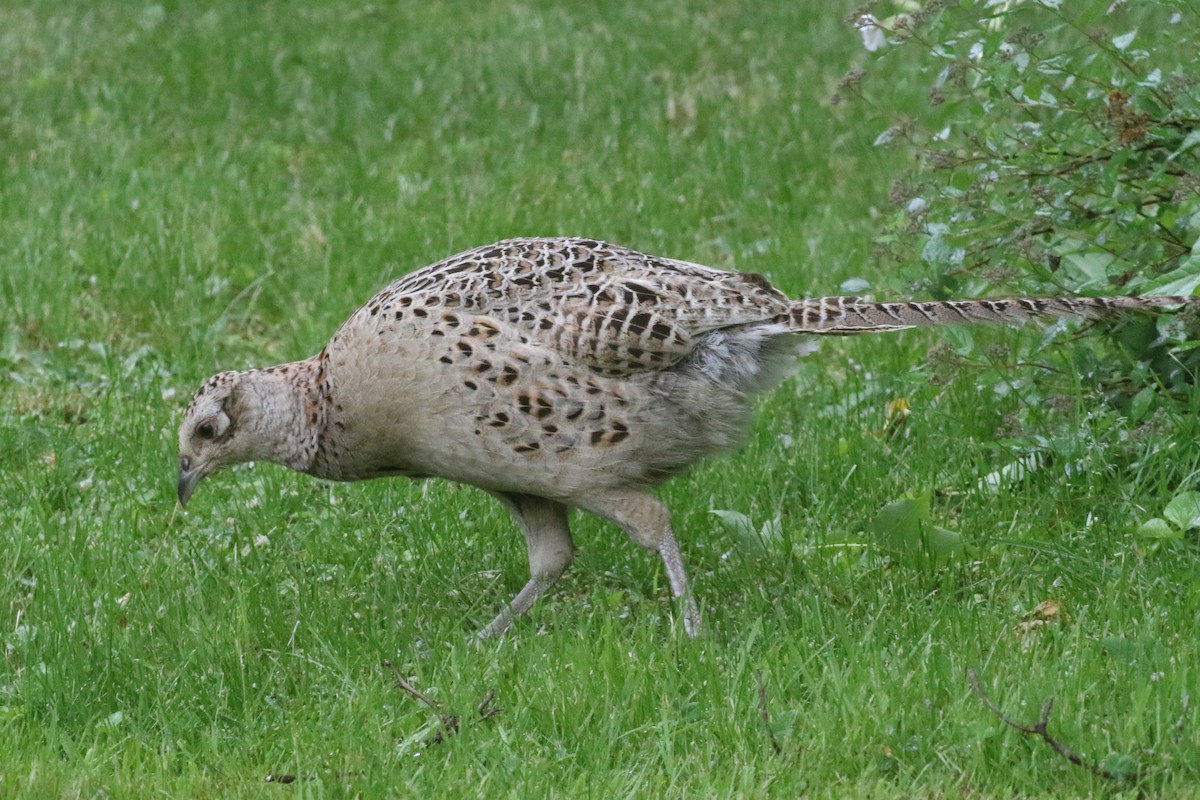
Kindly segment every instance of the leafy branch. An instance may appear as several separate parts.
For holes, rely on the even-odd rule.
[[[925,89],[929,99],[929,113],[895,122],[875,140],[880,147],[904,147],[914,153],[913,166],[892,188],[892,204],[876,239],[876,253],[915,293],[943,297],[984,293],[1189,294],[1200,289],[1200,27],[1193,24],[1198,10],[1183,0],[1147,4],[1102,0],[1013,0],[1003,3],[974,0],[898,0],[861,6],[849,19],[872,47],[871,64],[844,77],[833,102],[868,102],[886,115],[897,89]],[[1098,339],[1079,351],[1097,382],[1128,372],[1131,362],[1147,366],[1131,378],[1125,399],[1146,383],[1177,390],[1192,383],[1200,364],[1199,338],[1149,319],[1133,323],[1135,334],[1113,335],[1114,349]]]

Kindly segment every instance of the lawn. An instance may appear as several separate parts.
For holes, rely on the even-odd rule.
[[[763,401],[749,446],[663,487],[707,623],[700,639],[687,640],[658,560],[597,519],[574,519],[579,558],[566,578],[500,641],[468,640],[527,579],[524,543],[502,508],[478,490],[436,482],[323,483],[268,465],[249,465],[206,481],[184,512],[175,502],[176,428],[189,396],[210,373],[310,356],[363,300],[395,276],[464,249],[515,235],[586,235],[721,268],[760,272],[793,296],[837,294],[844,283],[899,299],[909,287],[873,257],[872,240],[908,154],[874,142],[902,114],[929,114],[926,86],[897,68],[891,107],[829,103],[843,75],[869,58],[840,4],[757,1],[421,3],[281,2],[134,3],[33,0],[0,7],[0,775],[0,797],[662,797],[1193,797],[1200,782],[1200,556],[1196,538],[1142,527],[1200,479],[1200,394],[1135,416],[1065,357],[1086,327],[1041,347],[1041,327],[958,334],[928,331],[824,342],[780,391]],[[899,508],[954,534],[951,556],[889,550],[878,534]],[[968,669],[1011,718],[1032,724],[1044,699],[1057,698],[1048,728],[1103,777],[1000,721],[970,688]],[[439,705],[435,711],[399,685],[398,676]]]

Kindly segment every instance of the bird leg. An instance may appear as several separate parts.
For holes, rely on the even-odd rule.
[[[670,523],[670,512],[664,504],[652,494],[631,490],[607,493],[580,503],[580,507],[616,523],[637,543],[648,549],[659,552],[674,596],[683,602],[683,618],[685,631],[690,638],[698,635],[700,624],[700,612],[692,595],[681,552]]]
[[[561,575],[573,560],[574,547],[568,524],[567,507],[557,502],[536,496],[511,493],[495,493],[518,522],[526,539],[530,568],[530,579],[505,608],[476,635],[481,639],[503,634],[511,625],[515,619],[525,613],[532,605]]]

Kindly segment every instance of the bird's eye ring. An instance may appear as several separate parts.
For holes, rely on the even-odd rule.
[[[198,425],[195,432],[200,439],[210,440],[215,437],[216,433],[215,427],[211,421],[205,421]]]

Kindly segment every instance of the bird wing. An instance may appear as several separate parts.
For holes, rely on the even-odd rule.
[[[584,239],[511,239],[462,253],[399,278],[364,306],[364,310],[402,304],[415,308],[452,309],[487,316],[512,327],[525,342],[555,350],[568,362],[582,365],[602,375],[619,376],[668,367],[689,355],[701,335],[713,330],[778,320],[790,314],[789,300],[759,275],[721,271],[695,264],[650,256],[604,242]]]

